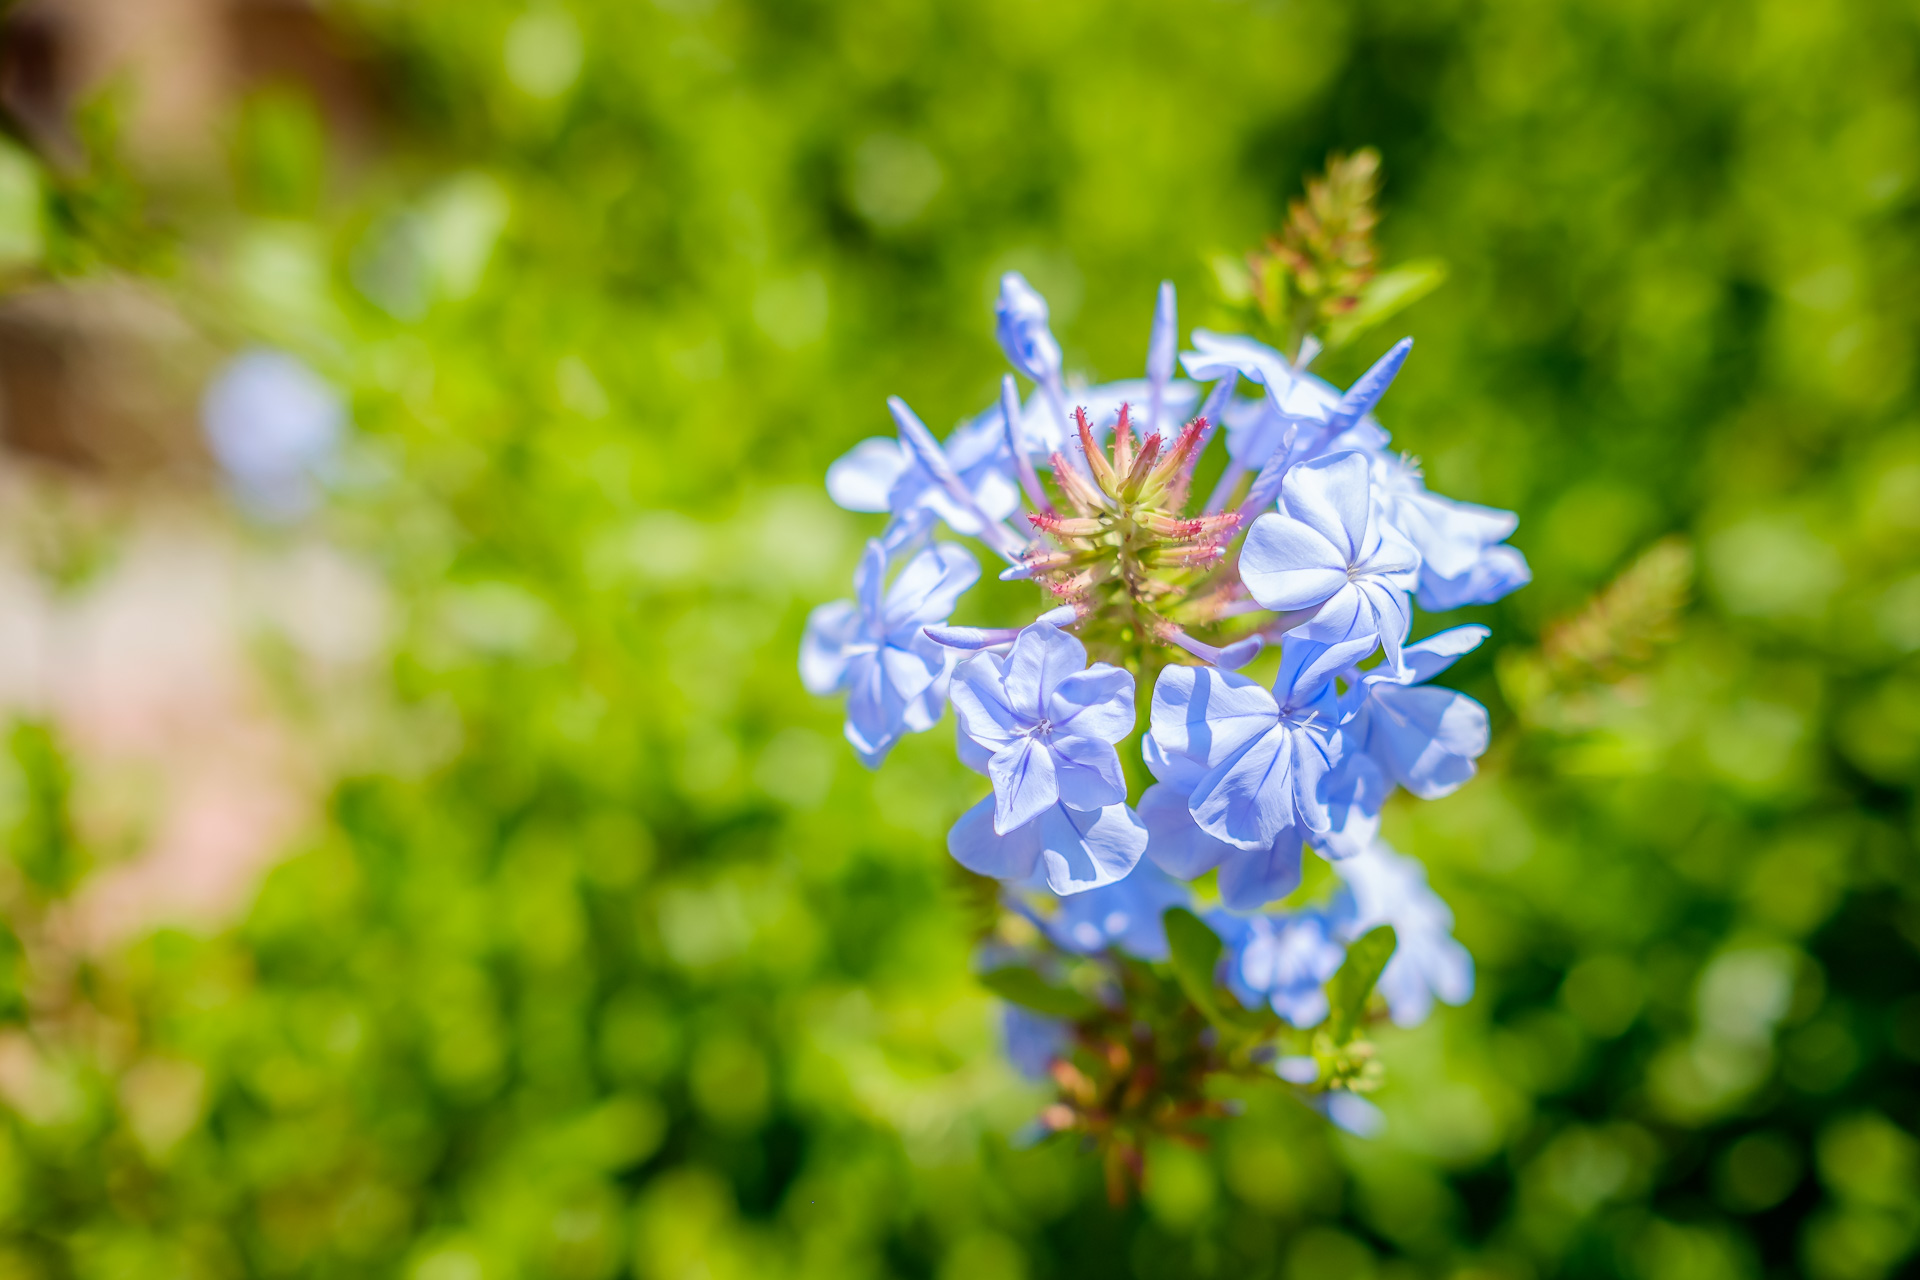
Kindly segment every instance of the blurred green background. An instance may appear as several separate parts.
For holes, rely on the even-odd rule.
[[[87,98],[91,131],[36,125],[16,99],[0,203],[16,290],[142,277],[217,350],[263,340],[298,352],[350,395],[357,436],[323,536],[378,573],[393,614],[372,697],[350,715],[286,674],[283,715],[317,743],[324,806],[234,920],[82,947],[62,923],[74,888],[122,856],[87,839],[88,768],[43,718],[17,721],[5,784],[8,1029],[0,1043],[0,1277],[586,1278],[1202,1276],[1875,1280],[1901,1272],[1920,1240],[1920,888],[1913,787],[1920,770],[1920,12],[1900,3],[1538,0],[860,3],[752,0],[364,0],[330,7],[260,57],[181,158],[140,159],[138,74]],[[819,480],[901,393],[936,427],[989,404],[1003,366],[990,335],[994,281],[1018,267],[1047,295],[1072,369],[1137,377],[1156,282],[1177,281],[1185,326],[1226,322],[1209,259],[1254,247],[1330,149],[1382,150],[1387,260],[1444,256],[1450,282],[1322,371],[1343,384],[1404,330],[1418,344],[1381,417],[1442,493],[1516,509],[1536,583],[1484,615],[1497,637],[1454,680],[1494,709],[1496,746],[1464,792],[1388,814],[1394,843],[1425,859],[1481,969],[1474,1001],[1382,1039],[1387,1134],[1349,1140],[1279,1093],[1253,1093],[1207,1152],[1155,1151],[1143,1202],[1109,1210],[1095,1163],[1064,1144],[1017,1150],[1009,1139],[1045,1099],[999,1061],[992,1003],[968,976],[967,921],[942,836],[977,791],[942,726],[867,775],[793,671],[805,611],[842,593],[870,519],[833,510]],[[1611,597],[1623,660],[1561,666],[1540,639],[1657,543],[1655,566]],[[47,571],[71,567],[91,525],[69,517]],[[1025,594],[976,592],[974,617],[1017,616]],[[104,141],[117,111],[135,158]]]

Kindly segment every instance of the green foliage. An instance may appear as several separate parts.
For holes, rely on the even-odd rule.
[[[362,453],[326,530],[385,574],[395,604],[390,708],[340,754],[328,820],[269,877],[242,924],[207,937],[168,932],[80,967],[17,920],[29,992],[76,993],[5,1048],[0,1269],[30,1276],[1340,1275],[1889,1277],[1910,1257],[1914,1064],[1920,1061],[1913,788],[1920,760],[1920,448],[1911,358],[1920,335],[1914,15],[1895,4],[1144,5],[370,2],[342,9],[393,76],[392,151],[357,180],[257,189],[182,219],[177,285],[196,313],[301,350],[351,392]],[[1259,245],[1328,154],[1371,144],[1382,153],[1383,261],[1450,263],[1449,283],[1314,366],[1345,382],[1403,330],[1418,343],[1381,416],[1444,493],[1517,509],[1536,584],[1486,614],[1513,658],[1476,653],[1447,675],[1493,709],[1496,748],[1458,796],[1387,813],[1388,836],[1425,859],[1479,965],[1475,999],[1412,1030],[1372,1025],[1386,1133],[1350,1142],[1280,1089],[1247,1080],[1180,1122],[1204,1152],[1149,1136],[1134,1146],[1149,1192],[1118,1213],[1074,1143],[1010,1144],[1044,1100],[996,1061],[993,1001],[967,968],[975,912],[950,893],[943,830],[984,788],[936,730],[868,777],[839,743],[836,711],[797,690],[793,647],[808,607],[841,594],[866,522],[826,505],[819,475],[903,393],[937,429],[992,402],[999,372],[987,309],[997,272],[1016,265],[1049,294],[1072,368],[1132,376],[1157,281],[1176,280],[1185,324],[1238,325],[1207,264]],[[45,173],[49,261],[148,262],[114,230],[149,226],[131,189],[63,197]],[[1556,650],[1544,638],[1671,533],[1697,548],[1698,592],[1677,571],[1630,579],[1660,613],[1609,608]],[[1142,1064],[1173,1064],[1215,1028],[1196,1018],[1188,1040],[1078,1068],[1113,1116]],[[970,623],[1012,619],[1027,589],[977,592]],[[1187,988],[1142,966],[1138,998],[1184,1006]],[[1508,663],[1550,676],[1508,699]]]
[[[1341,967],[1327,983],[1330,1010],[1328,1031],[1334,1043],[1343,1045],[1351,1040],[1364,1023],[1368,1002],[1380,977],[1396,948],[1396,937],[1392,926],[1381,925],[1364,934],[1350,945]]]
[[[14,819],[6,840],[7,852],[31,896],[41,901],[65,896],[79,880],[87,861],[73,826],[71,806],[72,781],[67,760],[52,726],[41,720],[19,720],[10,728],[7,745],[17,785]]]
[[[1001,998],[1048,1017],[1075,1020],[1093,1015],[1098,1007],[1082,993],[1050,982],[1032,968],[1021,966],[1008,966],[987,971],[980,975],[981,984]]]
[[[1175,907],[1167,911],[1163,917],[1170,951],[1170,964],[1181,989],[1210,1022],[1221,1025],[1227,1021],[1225,1010],[1238,1005],[1233,996],[1218,986],[1216,972],[1222,949],[1221,939],[1190,910]]]

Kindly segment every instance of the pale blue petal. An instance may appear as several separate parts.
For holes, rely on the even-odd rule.
[[[978,874],[1010,882],[1024,882],[1034,875],[1041,853],[1042,840],[1037,824],[1031,824],[1004,835],[994,829],[994,798],[990,795],[968,810],[952,827],[948,836],[948,851],[961,865]]]
[[[1151,733],[1161,749],[1171,755],[1184,755],[1214,767],[1277,724],[1280,711],[1271,693],[1257,682],[1246,677],[1209,668],[1173,666],[1164,668],[1157,682],[1151,707]]]
[[[1393,788],[1387,776],[1371,756],[1360,750],[1352,750],[1345,753],[1327,776],[1323,789],[1326,798],[1329,821],[1328,829],[1315,837],[1315,845],[1330,859],[1342,859],[1358,855],[1372,844],[1378,833],[1381,808]]]
[[[1166,784],[1184,798],[1190,795],[1193,788],[1205,773],[1207,767],[1204,760],[1177,753],[1169,753],[1150,732],[1142,740],[1142,756],[1150,771],[1160,783]]]
[[[889,495],[909,462],[896,439],[877,437],[863,440],[829,467],[826,478],[826,486],[830,498],[844,509],[859,512],[884,512],[890,510]]]
[[[1378,636],[1377,625],[1371,602],[1363,596],[1362,585],[1346,579],[1343,572],[1339,588],[1328,597],[1312,617],[1292,629],[1286,634],[1331,646]]]
[[[1126,804],[1115,804],[1099,810],[1082,812],[1057,804],[1029,825],[1040,830],[1040,859],[1049,887],[1057,894],[1066,895],[1112,883],[1134,870],[1149,841],[1145,827]]]
[[[1480,624],[1466,624],[1437,633],[1402,648],[1402,661],[1408,676],[1406,683],[1424,682],[1444,672],[1461,657],[1479,647],[1491,634],[1490,629]]]
[[[1395,780],[1419,798],[1432,799],[1451,793],[1473,776],[1476,761],[1490,743],[1487,710],[1474,699],[1449,689],[1427,686],[1406,687],[1384,683],[1371,688],[1367,748]]]
[[[1317,607],[1350,584],[1341,550],[1314,529],[1283,514],[1267,513],[1257,518],[1249,530],[1240,556],[1241,577],[1252,597],[1265,608],[1283,612]]]
[[[888,645],[880,648],[877,655],[880,667],[893,693],[904,702],[918,698],[931,689],[944,669],[943,655],[934,657],[932,661],[922,652]]]
[[[1343,566],[1357,564],[1370,539],[1368,535],[1372,517],[1371,476],[1367,456],[1354,450],[1318,458],[1297,465],[1287,473],[1281,488],[1280,507],[1289,516],[1311,527],[1335,548]]]
[[[1254,850],[1231,849],[1219,865],[1218,886],[1223,904],[1234,911],[1254,911],[1293,892],[1301,883],[1303,842],[1297,828],[1287,827],[1265,848]]]
[[[1277,726],[1250,741],[1209,770],[1196,787],[1189,803],[1196,822],[1206,832],[1243,850],[1269,847],[1282,829],[1292,825],[1296,809],[1293,780],[1295,735]]]
[[[995,829],[1003,835],[1031,821],[1060,800],[1054,758],[1044,746],[1032,738],[1022,737],[995,751],[989,764],[989,777],[993,785],[995,804]]]
[[[799,668],[803,685],[812,695],[825,696],[843,691],[847,676],[846,647],[858,633],[861,619],[853,602],[844,600],[821,605],[810,611],[800,650]]]
[[[977,741],[966,732],[961,726],[956,733],[956,754],[962,766],[983,776],[987,776],[993,750]]]
[[[1522,553],[1510,545],[1502,544],[1485,548],[1470,570],[1458,578],[1442,579],[1423,569],[1420,580],[1419,601],[1422,608],[1432,612],[1440,612],[1472,605],[1492,603],[1531,581],[1531,571]]]
[[[1084,646],[1073,636],[1049,624],[1036,622],[1021,632],[1008,656],[1005,668],[1005,687],[1008,704],[1030,724],[1048,718],[1050,698],[1055,688],[1070,675],[1083,671],[1088,666]]]
[[[1115,744],[1131,734],[1136,726],[1135,679],[1131,673],[1105,663],[1098,663],[1083,671],[1072,672],[1057,681],[1047,705],[1046,716],[1052,723],[1056,732],[1098,738]]]
[[[995,751],[1023,734],[1029,723],[1009,705],[1005,696],[1003,661],[1000,655],[983,652],[970,655],[956,666],[949,692],[963,733]]]
[[[1231,372],[1262,385],[1287,386],[1295,379],[1292,367],[1279,351],[1248,337],[1219,334],[1196,328],[1191,335],[1194,351],[1181,354],[1181,363],[1189,377],[1202,381],[1215,381]]]
[[[1126,800],[1127,788],[1117,753],[1112,743],[1102,739],[1071,736],[1056,736],[1050,742],[1056,773],[1056,784],[1061,802],[1078,809],[1100,808]]]
[[[1220,841],[1202,831],[1193,820],[1184,791],[1165,782],[1148,787],[1138,806],[1138,814],[1149,833],[1147,856],[1163,871],[1184,880],[1191,880],[1219,866],[1224,859],[1239,852],[1233,846]]]
[[[955,543],[939,543],[920,552],[909,561],[886,593],[881,625],[890,642],[905,644],[927,625],[945,622],[951,615],[961,595],[979,579],[979,565],[969,550]]]
[[[1038,382],[1048,382],[1058,377],[1062,362],[1061,350],[1050,330],[1047,303],[1018,272],[1008,272],[1002,277],[1000,294],[996,307],[996,336],[1010,363],[1023,374]]]

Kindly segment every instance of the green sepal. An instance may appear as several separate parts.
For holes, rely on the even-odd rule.
[[[1444,282],[1448,274],[1447,264],[1439,259],[1421,259],[1375,275],[1361,290],[1358,303],[1353,310],[1331,319],[1327,324],[1326,344],[1330,349],[1339,348],[1423,298]]]
[[[1082,993],[1050,982],[1034,969],[1022,966],[1007,966],[980,974],[979,981],[1000,998],[1049,1017],[1078,1021],[1098,1012],[1098,1005]]]
[[[1368,1001],[1380,976],[1397,947],[1397,937],[1392,926],[1383,924],[1373,929],[1349,945],[1346,957],[1340,968],[1328,982],[1326,989],[1331,1009],[1327,1030],[1335,1046],[1346,1044],[1363,1023]]]

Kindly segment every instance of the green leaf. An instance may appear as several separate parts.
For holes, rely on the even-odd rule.
[[[9,270],[38,264],[44,252],[43,206],[44,192],[38,166],[27,152],[0,138],[0,270]]]
[[[1355,310],[1329,321],[1326,338],[1329,349],[1342,346],[1428,295],[1446,279],[1448,272],[1447,263],[1438,259],[1422,259],[1381,273],[1372,278],[1364,288]]]
[[[1349,1041],[1362,1022],[1369,997],[1397,945],[1397,937],[1391,925],[1380,925],[1349,945],[1345,961],[1326,986],[1331,1011],[1328,1029],[1335,1044],[1342,1045]]]
[[[1047,1016],[1076,1021],[1094,1014],[1098,1007],[1086,996],[1069,988],[1053,984],[1033,969],[1022,966],[1008,966],[980,974],[980,982],[1000,998]]]
[[[1164,912],[1163,921],[1169,945],[1171,963],[1176,977],[1189,998],[1212,1021],[1222,1021],[1224,1016],[1214,975],[1223,945],[1216,933],[1192,912],[1184,908],[1174,907]]]

